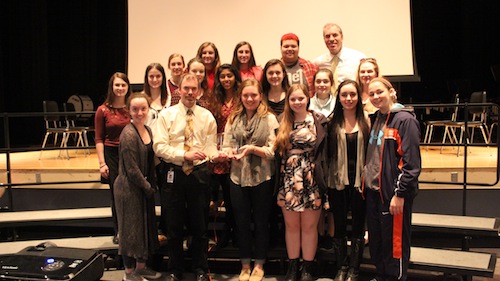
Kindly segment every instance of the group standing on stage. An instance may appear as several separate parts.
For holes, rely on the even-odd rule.
[[[417,192],[421,165],[419,145],[420,129],[412,109],[398,103],[396,90],[388,80],[381,76],[377,61],[358,51],[343,46],[343,32],[338,24],[327,23],[322,30],[327,52],[312,61],[299,57],[300,40],[296,34],[288,33],[280,37],[281,59],[270,59],[263,68],[257,65],[251,44],[243,40],[235,46],[231,64],[221,62],[217,47],[211,42],[202,42],[195,57],[186,63],[182,54],[172,54],[168,59],[169,79],[160,63],[152,63],[146,68],[142,93],[131,93],[127,75],[117,72],[110,78],[106,100],[97,110],[95,119],[97,151],[101,176],[109,181],[115,234],[113,242],[118,244],[125,268],[124,281],[156,280],[163,276],[147,261],[157,252],[162,239],[167,240],[168,268],[166,281],[181,281],[184,271],[184,240],[188,236],[192,270],[198,281],[210,281],[208,262],[208,222],[210,208],[219,206],[219,189],[226,209],[225,224],[217,245],[224,248],[230,240],[238,248],[241,264],[240,281],[262,281],[265,275],[265,263],[271,240],[283,234],[289,261],[285,281],[313,281],[317,248],[326,248],[335,253],[337,269],[334,281],[357,281],[364,247],[368,242],[371,258],[377,269],[373,281],[406,280],[410,254],[412,204]],[[157,227],[154,195],[158,190],[161,203],[161,219]],[[282,233],[276,227],[281,219],[285,227]],[[348,213],[351,213],[351,228],[348,232]]]

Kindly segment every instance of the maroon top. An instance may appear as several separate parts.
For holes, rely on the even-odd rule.
[[[96,143],[102,143],[106,146],[118,147],[120,135],[123,129],[126,125],[130,123],[130,116],[126,108],[113,109],[103,104],[97,108],[95,116],[95,139]]]

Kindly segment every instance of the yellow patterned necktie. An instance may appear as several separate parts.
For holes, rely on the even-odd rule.
[[[187,113],[186,114],[186,125],[184,134],[185,138],[184,145],[184,149],[187,153],[190,150],[193,144],[194,131],[193,128],[193,113],[192,109],[188,109]],[[182,169],[186,175],[189,175],[193,170],[193,161],[184,160],[183,165],[182,164]]]
[[[332,92],[334,95],[336,91],[338,86],[338,80],[337,67],[339,63],[339,57],[336,55],[334,55],[332,61],[331,65],[331,69],[333,74],[333,81],[331,89],[332,89]]]

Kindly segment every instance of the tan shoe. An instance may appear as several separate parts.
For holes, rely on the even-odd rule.
[[[262,281],[264,276],[264,271],[261,269],[254,267],[254,268],[250,276],[249,281]]]
[[[239,281],[249,281],[251,272],[250,268],[244,268],[246,269],[242,269],[239,276]]]

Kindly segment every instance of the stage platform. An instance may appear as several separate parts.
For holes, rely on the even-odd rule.
[[[60,157],[59,150],[44,151],[41,161],[39,159],[40,151],[11,153],[11,172],[12,182],[16,184],[85,181],[96,181],[100,179],[98,162],[95,150],[91,150],[90,155],[84,154],[83,150],[69,150],[70,158]],[[458,157],[456,147],[444,147],[441,153],[441,146],[421,146],[422,162],[422,172],[419,181],[438,181],[457,182],[456,186],[452,184],[442,185],[424,183],[420,185],[420,189],[462,189],[464,162],[463,147]],[[468,182],[492,185],[496,182],[497,160],[497,147],[470,147],[467,157]],[[105,189],[109,187],[98,183],[83,183],[85,184],[43,185],[23,185],[15,188],[53,188],[76,189]],[[6,167],[5,154],[0,154],[0,182],[6,183]],[[469,184],[468,188],[491,188],[500,189],[500,183],[493,186],[476,186]],[[60,155],[65,156],[65,151]]]

